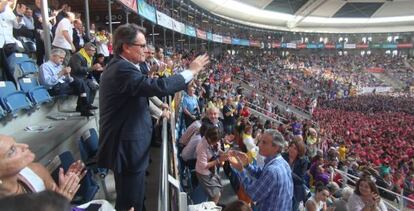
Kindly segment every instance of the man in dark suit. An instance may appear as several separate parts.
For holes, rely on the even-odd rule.
[[[81,20],[79,19],[75,19],[73,23],[74,26],[73,31],[73,43],[75,47],[76,51],[76,52],[80,50],[84,45],[84,44],[89,42],[90,40],[84,31],[84,27]]]
[[[83,48],[80,49],[77,53],[73,54],[69,61],[69,65],[72,70],[72,76],[80,80],[84,80],[88,87],[89,92],[88,95],[88,103],[92,106],[96,93],[97,89],[100,88],[98,84],[91,74],[93,71],[97,71],[102,72],[104,68],[98,63],[92,65],[94,55],[96,51],[96,46],[89,42],[85,44]],[[90,106],[90,109],[95,109],[98,107]]]
[[[189,69],[168,78],[158,79],[149,78],[139,70],[139,64],[145,60],[146,40],[142,29],[134,24],[126,24],[117,28],[114,34],[114,58],[110,61],[101,77],[100,96],[100,144],[98,154],[98,166],[113,170],[114,174],[117,197],[115,206],[117,210],[127,210],[133,207],[139,211],[143,209],[143,205],[145,189],[145,171],[148,166],[152,127],[152,123],[148,105],[148,98],[156,95],[163,96],[185,89],[187,83],[191,81],[193,77],[201,71],[208,62],[208,56],[204,55],[196,58],[190,65]]]

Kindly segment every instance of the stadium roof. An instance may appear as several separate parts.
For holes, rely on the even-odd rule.
[[[351,33],[384,32],[401,32],[414,31],[414,0],[192,0],[194,3],[216,15],[241,23],[258,27],[279,30],[312,32]]]

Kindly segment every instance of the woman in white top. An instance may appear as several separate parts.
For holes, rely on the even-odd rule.
[[[45,190],[51,190],[59,193],[69,200],[73,198],[79,188],[80,179],[84,176],[84,165],[81,161],[75,162],[65,174],[61,168],[59,174],[59,184],[55,183],[48,171],[45,167],[38,163],[34,163],[34,154],[28,149],[28,145],[24,144],[16,143],[12,137],[0,134],[0,197],[4,196],[15,195],[26,193],[30,193],[39,192]]]
[[[329,190],[326,186],[321,183],[318,183],[316,186],[315,191],[315,195],[314,195],[309,199],[307,200],[305,205],[306,211],[325,211],[329,210],[327,208],[326,202],[330,194]]]
[[[374,182],[368,177],[363,177],[358,180],[354,193],[350,197],[347,204],[348,210],[353,211],[388,211],[386,206],[380,197],[378,190]]]

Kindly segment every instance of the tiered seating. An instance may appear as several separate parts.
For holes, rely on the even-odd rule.
[[[11,81],[0,81],[0,102],[7,112],[14,114],[19,111],[22,110],[28,110],[32,108],[32,104],[28,98],[27,98],[25,93],[21,91],[18,91],[15,86]]]
[[[10,55],[7,59],[8,69],[16,82],[21,78],[31,74],[37,74],[38,72],[38,67],[34,61],[30,58],[29,58],[27,54],[19,53],[15,53]]]
[[[43,86],[39,85],[39,83],[36,78],[22,78],[18,80],[19,85],[22,91],[24,91],[32,102],[36,105],[39,105],[43,103],[50,102],[52,98],[51,97],[48,92]]]

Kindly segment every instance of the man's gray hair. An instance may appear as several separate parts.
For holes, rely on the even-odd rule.
[[[56,56],[54,55],[65,56],[66,54],[66,53],[63,49],[57,48],[53,48],[50,53],[50,56]]]
[[[125,24],[120,26],[115,30],[113,38],[113,47],[114,55],[119,55],[122,53],[123,49],[123,44],[127,44],[129,45],[133,44],[136,40],[136,36],[140,33],[144,34],[145,36],[145,29],[135,24]]]
[[[271,135],[272,139],[272,145],[281,147],[280,148],[280,152],[287,146],[287,142],[285,140],[283,136],[279,131],[272,129],[268,129],[263,132],[270,135]]]
[[[155,48],[152,44],[148,44],[147,47],[148,50],[153,51],[155,52]]]
[[[91,42],[86,42],[88,43],[84,44],[84,48],[85,50],[90,49],[96,49],[96,46]]]

